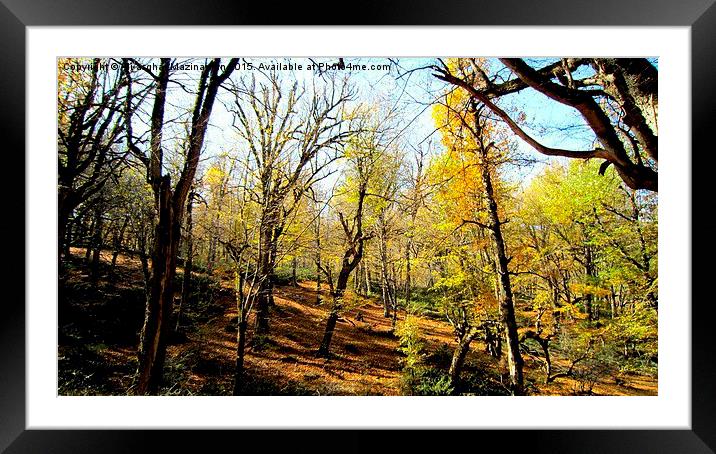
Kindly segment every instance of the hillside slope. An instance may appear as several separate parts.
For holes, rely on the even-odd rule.
[[[275,306],[271,309],[271,341],[260,352],[247,349],[246,362],[247,383],[246,394],[271,395],[398,395],[404,393],[401,377],[403,355],[398,351],[398,338],[392,334],[390,319],[384,318],[379,300],[367,298],[354,299],[339,321],[332,343],[333,356],[326,360],[315,355],[322,336],[329,303],[327,291],[323,290],[323,305],[316,304],[315,282],[305,281],[297,287],[279,285],[275,291]],[[64,282],[60,282],[58,363],[59,367],[59,394],[64,395],[126,395],[131,386],[136,365],[136,347],[144,310],[144,296],[141,266],[138,260],[124,255],[119,257],[113,280],[102,278],[96,288],[92,286],[79,249],[73,251],[72,266]],[[215,284],[205,275],[197,274],[198,296],[184,307],[181,328],[170,342],[165,373],[167,386],[161,393],[168,395],[230,395],[232,390],[236,345],[236,310],[231,276],[222,276]],[[482,342],[474,341],[463,374],[463,394],[507,394],[504,364],[485,353]],[[450,325],[443,321],[422,316],[417,318],[425,343],[424,363],[437,371],[446,371],[455,343]],[[654,395],[658,392],[655,378],[631,374],[618,379],[611,377],[595,384],[591,393],[599,395]],[[567,395],[575,393],[580,387],[574,378],[565,377],[545,386],[542,362],[538,357],[527,355],[525,371],[530,394]],[[110,257],[103,254],[104,276],[108,274]],[[554,367],[566,367],[565,361],[555,354]],[[400,312],[399,320],[406,316]]]

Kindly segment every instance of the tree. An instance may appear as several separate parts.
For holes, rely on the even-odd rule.
[[[186,207],[185,236],[185,246],[184,269],[184,273],[182,281],[181,297],[178,309],[175,331],[179,331],[182,317],[182,309],[185,308],[189,301],[189,296],[191,293],[191,286],[193,266],[194,252],[193,219],[193,208],[194,202],[197,197],[197,194],[193,188],[189,193],[187,198]]]
[[[259,268],[250,269],[252,248],[258,252],[256,245],[257,239],[258,224],[251,222],[251,209],[246,191],[242,191],[238,196],[238,207],[233,228],[228,240],[222,242],[228,251],[235,264],[235,290],[237,313],[237,344],[233,394],[240,395],[243,390],[245,369],[244,364],[248,320],[258,296]],[[245,171],[241,181],[245,187],[248,176]]]
[[[633,191],[625,186],[615,171],[608,169],[602,177],[597,174],[598,162],[572,162],[566,163],[555,162],[543,170],[525,190],[518,215],[522,252],[516,263],[517,287],[533,301],[534,327],[521,333],[526,349],[532,340],[539,345],[545,364],[545,381],[549,383],[561,377],[591,376],[608,366],[604,361],[614,361],[621,367],[629,367],[630,355],[649,357],[651,333],[655,329],[656,295],[656,277],[653,273],[656,246],[654,199],[657,194],[647,191]],[[566,354],[569,360],[567,368],[557,372],[551,359],[551,347],[556,341],[560,354]],[[624,351],[613,352],[614,345],[621,345]]]
[[[596,162],[580,163],[574,162],[569,165],[555,164],[547,168],[527,188],[521,216],[528,230],[529,247],[540,264],[526,263],[520,267],[529,268],[538,266],[542,271],[534,275],[542,277],[561,304],[585,303],[587,315],[591,319],[599,316],[599,307],[589,308],[592,304],[608,299],[614,316],[624,298],[646,299],[656,306],[656,276],[654,272],[656,244],[656,225],[655,194],[647,191],[634,191],[621,184],[617,175],[608,171],[601,178],[596,175]]]
[[[498,133],[495,123],[486,114],[486,106],[477,102],[473,97],[466,98],[463,93],[452,92],[447,94],[444,104],[438,107],[435,114],[440,126],[444,126],[443,142],[448,148],[469,160],[470,174],[474,171],[481,185],[482,197],[478,198],[474,219],[463,219],[461,225],[470,224],[475,225],[487,231],[492,239],[495,271],[498,285],[500,315],[506,349],[511,384],[513,393],[522,394],[524,385],[523,370],[523,361],[520,351],[510,270],[508,266],[511,259],[508,255],[502,227],[507,221],[501,217],[497,201],[498,194],[493,182],[497,177],[497,168],[508,159],[509,139]],[[464,61],[456,60],[449,63],[457,70],[479,74],[478,69],[465,65]]]
[[[426,179],[425,172],[426,152],[421,147],[416,151],[415,164],[409,170],[409,186],[403,196],[404,200],[403,205],[407,207],[409,215],[408,225],[406,229],[405,260],[406,275],[405,280],[405,303],[408,307],[411,301],[413,281],[412,276],[413,258],[417,255],[415,238],[417,227],[417,219],[420,209],[424,207],[426,202]]]
[[[195,175],[215,99],[220,86],[232,73],[239,59],[231,59],[223,68],[220,59],[212,59],[203,65],[191,117],[191,127],[186,142],[186,157],[176,185],[172,187],[171,176],[163,173],[164,156],[163,139],[168,88],[170,82],[172,59],[162,57],[157,75],[145,68],[155,82],[155,94],[150,120],[150,141],[148,154],[139,148],[132,133],[132,101],[130,60],[124,59],[124,71],[129,80],[130,91],[127,95],[127,146],[146,165],[148,181],[154,193],[157,217],[152,255],[150,288],[144,322],[140,337],[138,375],[134,391],[138,394],[157,394],[161,382],[173,302],[173,282],[176,271],[176,261],[185,204]]]
[[[624,182],[630,188],[657,191],[658,139],[657,135],[658,99],[658,69],[646,59],[564,58],[537,69],[533,68],[524,59],[500,58],[501,63],[514,74],[515,78],[505,80],[497,70],[490,76],[475,59],[468,59],[473,70],[470,75],[454,73],[447,65],[433,66],[436,77],[464,90],[477,102],[482,103],[501,119],[515,134],[544,155],[584,159],[596,158],[604,160],[598,172],[602,174],[609,165],[613,165]],[[496,103],[498,99],[530,87],[559,103],[576,109],[594,133],[601,146],[590,150],[570,150],[545,146],[531,136]]]
[[[375,119],[370,111],[365,112],[359,111],[353,114],[360,117],[364,126],[360,128],[361,132],[352,138],[346,149],[345,156],[348,162],[349,171],[344,185],[346,189],[346,201],[352,205],[352,217],[349,222],[344,213],[339,207],[338,216],[344,235],[344,249],[336,282],[333,282],[332,274],[326,266],[319,267],[326,277],[331,293],[332,305],[327,319],[323,337],[318,352],[318,356],[328,356],[332,338],[339,315],[343,307],[343,300],[350,275],[363,258],[365,243],[376,235],[373,231],[366,233],[364,223],[364,212],[370,188],[376,183],[375,179],[383,175],[386,131],[380,128]]]
[[[260,207],[260,245],[258,254],[259,288],[256,311],[255,341],[259,341],[269,332],[269,311],[273,298],[273,278],[279,239],[283,235],[287,220],[296,208],[303,194],[317,181],[325,177],[327,166],[338,158],[337,152],[352,133],[344,115],[345,103],[351,99],[352,93],[347,81],[333,77],[323,86],[314,85],[309,89],[295,81],[287,87],[281,80],[274,70],[259,81],[253,76],[233,86],[234,100],[231,109],[235,119],[234,128],[249,151],[247,162],[258,181],[252,189],[252,198]],[[316,159],[322,152],[325,156],[320,160]]]
[[[79,59],[58,59],[58,260],[69,247],[68,224],[74,210],[99,192],[112,175],[116,175],[120,168],[125,165],[126,151],[119,149],[124,129],[122,106],[126,81],[119,72],[108,70],[106,61],[96,58],[90,62]],[[86,71],[74,71],[68,68],[78,64],[83,64],[91,68]]]

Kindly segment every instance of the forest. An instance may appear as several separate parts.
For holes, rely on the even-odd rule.
[[[658,60],[653,58],[76,58],[57,59],[58,391],[59,395],[411,395],[657,395],[658,368]]]

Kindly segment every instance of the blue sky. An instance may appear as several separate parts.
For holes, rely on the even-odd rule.
[[[407,155],[413,153],[411,145],[429,146],[435,154],[441,151],[440,136],[435,131],[430,103],[444,91],[447,84],[434,78],[430,69],[419,69],[436,63],[436,58],[403,58],[392,60],[385,58],[345,58],[345,64],[370,65],[392,63],[391,71],[379,70],[351,71],[351,81],[357,91],[356,98],[362,102],[380,102],[385,106],[395,107],[399,113],[399,128],[402,132],[401,142],[405,145]],[[517,107],[526,114],[526,131],[546,146],[574,149],[589,149],[593,147],[594,135],[575,110],[551,100],[535,90],[527,89],[518,93],[503,97],[498,102],[506,109]],[[239,148],[235,131],[231,127],[231,116],[221,103],[217,102],[212,119],[212,125],[207,136],[205,158],[209,159],[223,151]],[[255,68],[260,63],[291,63],[304,65],[301,71],[283,71],[280,76],[309,86],[318,75],[307,67],[313,62],[307,58],[265,58],[246,60],[252,62]],[[516,180],[527,182],[542,169],[542,165],[537,164],[511,170]],[[520,153],[526,157],[546,163],[550,159],[538,153],[519,139],[516,139]],[[529,59],[530,63],[537,66],[548,64],[555,59]],[[194,75],[188,73],[181,76],[191,88]],[[490,59],[491,68],[502,68],[497,59]],[[236,78],[247,75],[247,71],[235,71],[232,77]],[[336,61],[336,59],[323,59],[317,58],[312,61]],[[191,102],[191,96],[185,95],[186,104]],[[653,63],[658,67],[658,62],[654,58]],[[219,100],[227,98],[220,95]],[[262,76],[255,72],[258,79]]]

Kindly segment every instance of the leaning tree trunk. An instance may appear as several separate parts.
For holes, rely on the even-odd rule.
[[[477,333],[475,330],[474,332],[464,335],[459,341],[454,351],[448,373],[452,385],[455,389],[459,385],[461,372],[468,352],[470,344],[475,337]]]
[[[343,302],[344,293],[351,273],[358,265],[361,261],[364,251],[364,245],[367,238],[363,236],[362,229],[362,220],[363,204],[366,194],[367,183],[364,181],[359,190],[358,205],[354,219],[355,231],[349,228],[340,212],[339,217],[349,240],[349,244],[343,256],[341,268],[335,287],[331,284],[332,290],[333,304],[326,325],[323,338],[318,351],[318,355],[326,357],[329,355],[331,341]]]
[[[333,297],[333,306],[328,316],[324,333],[317,355],[320,356],[327,357],[329,354],[330,346],[342,304],[339,299],[343,297],[337,295]]]
[[[329,354],[331,341],[342,306],[344,294],[347,287],[348,279],[352,269],[347,259],[344,259],[343,266],[340,272],[336,286],[332,293],[332,307],[327,320],[323,338],[318,351],[318,356],[328,356]]]
[[[501,321],[504,328],[504,336],[507,347],[507,355],[511,386],[514,394],[519,395],[523,393],[524,380],[523,375],[523,361],[519,349],[519,342],[508,263],[509,262],[501,229],[501,222],[498,215],[498,209],[487,159],[487,149],[483,146],[481,171],[484,188],[488,203],[488,208],[490,223],[488,227],[493,239],[496,253],[497,271],[499,276]]]
[[[551,336],[543,337],[541,336],[540,329],[536,327],[536,331],[527,331],[525,334],[525,338],[529,338],[535,340],[540,346],[542,350],[544,355],[545,367],[545,384],[549,384],[554,378],[552,375],[552,365],[550,352],[549,347],[551,339]]]

